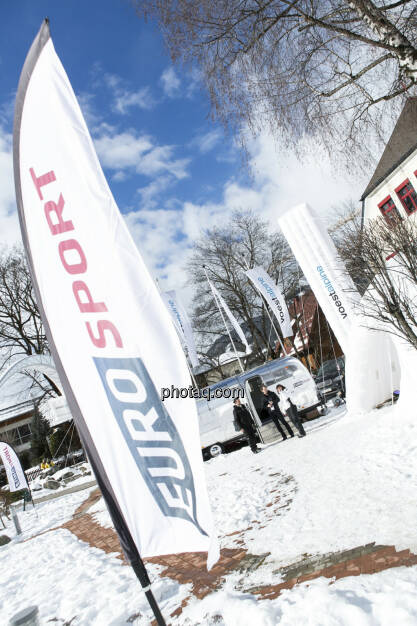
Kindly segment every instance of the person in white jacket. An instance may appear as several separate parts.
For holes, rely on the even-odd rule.
[[[304,437],[306,434],[305,430],[299,417],[297,408],[295,404],[291,401],[290,395],[282,384],[278,384],[276,388],[279,401],[279,406],[281,411],[283,415],[287,415],[291,420],[298,430],[300,437]]]

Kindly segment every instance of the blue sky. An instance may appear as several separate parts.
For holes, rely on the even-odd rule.
[[[19,0],[3,5],[0,36],[0,244],[10,244],[19,239],[15,207],[11,159],[11,138],[14,98],[21,69],[28,50],[45,16],[50,18],[53,42],[81,104],[101,162],[115,198],[141,251],[155,277],[159,277],[166,288],[182,288],[185,281],[183,265],[202,227],[209,227],[226,219],[234,209],[251,208],[270,220],[274,229],[279,213],[299,202],[307,201],[326,214],[331,207],[351,198],[358,199],[364,182],[332,174],[329,161],[317,146],[306,145],[306,157],[302,164],[292,153],[275,144],[267,133],[249,143],[249,164],[252,176],[243,168],[238,148],[232,138],[225,135],[221,127],[210,121],[208,96],[202,89],[197,71],[185,73],[172,65],[156,27],[138,18],[128,0],[35,0]]]

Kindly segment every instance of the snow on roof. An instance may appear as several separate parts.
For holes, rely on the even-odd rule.
[[[26,412],[33,407],[33,401],[42,395],[41,389],[32,386],[32,379],[20,373],[16,373],[3,387],[0,387],[0,422],[1,422]]]

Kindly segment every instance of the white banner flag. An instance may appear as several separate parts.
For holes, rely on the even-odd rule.
[[[214,297],[218,299],[220,305],[223,309],[228,317],[235,330],[241,341],[245,346],[246,353],[250,353],[250,348],[242,329],[225,301],[216,288],[209,279],[207,279],[213,293]]]
[[[185,356],[166,307],[116,205],[98,161],[91,138],[67,76],[56,54],[45,22],[31,48],[21,75],[17,97],[14,134],[14,160],[16,191],[23,237],[31,269],[38,302],[46,328],[49,342],[68,402],[125,552],[132,564],[139,562],[139,557],[193,551],[207,551],[211,544],[210,563],[218,556],[203,467],[196,404],[194,400],[169,398],[161,403],[161,388],[189,387],[191,382]]]
[[[245,272],[255,287],[266,300],[279,323],[283,337],[288,337],[293,336],[293,332],[289,312],[284,297],[273,280],[262,267],[256,267]]]
[[[307,204],[301,204],[287,212],[277,221],[316,297],[324,314],[332,328],[344,353],[347,354],[349,347],[349,337],[354,321],[354,303],[359,301],[359,294],[338,256],[335,246],[321,220]]]
[[[6,442],[0,441],[0,456],[5,468],[10,490],[12,492],[18,491],[24,489],[29,489],[27,481],[19,460],[13,448],[8,444]]]
[[[194,368],[199,367],[199,362],[197,354],[190,320],[186,311],[174,290],[171,290],[164,293],[163,296],[165,302],[181,340],[184,344],[193,367]]]

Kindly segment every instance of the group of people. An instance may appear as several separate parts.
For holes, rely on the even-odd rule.
[[[54,464],[52,460],[48,459],[42,459],[42,461],[40,465],[40,469],[48,469],[54,466]]]
[[[304,437],[306,433],[299,416],[296,405],[291,400],[290,395],[282,384],[277,384],[276,389],[277,393],[269,390],[266,385],[261,386],[261,390],[264,396],[263,408],[272,420],[284,440],[288,438],[284,429],[286,429],[290,437],[294,437],[294,433],[290,425],[284,416],[288,417],[297,429],[300,437]],[[253,453],[258,453],[260,450],[257,445],[256,433],[252,417],[249,411],[241,402],[240,398],[236,398],[234,401],[233,413],[234,411],[234,421],[236,429],[243,431],[247,435],[250,447]]]

